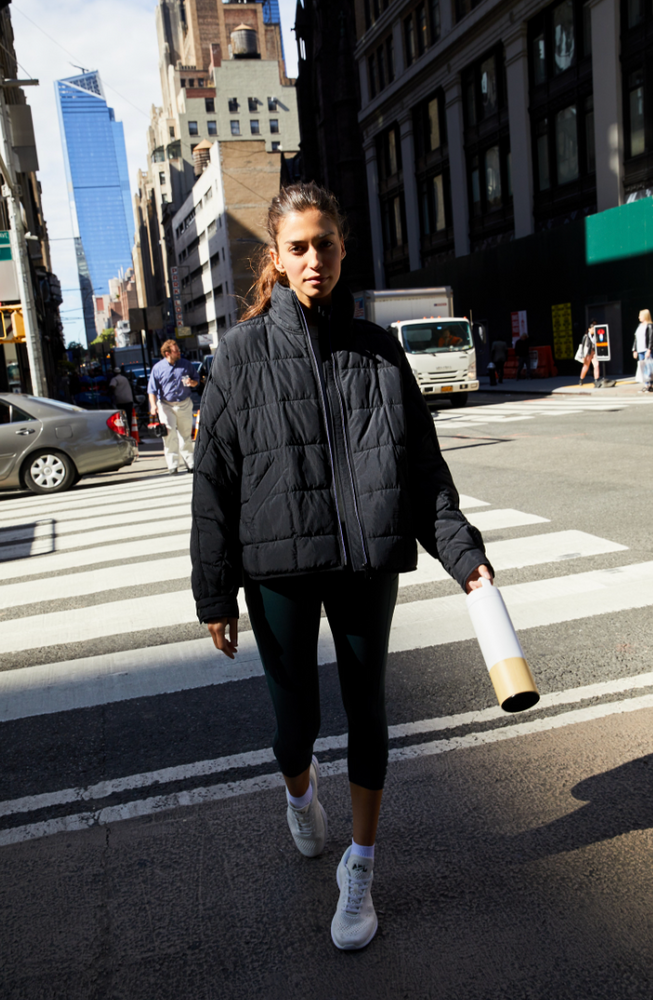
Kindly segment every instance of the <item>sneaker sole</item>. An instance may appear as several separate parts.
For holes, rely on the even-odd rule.
[[[372,931],[365,941],[359,944],[341,944],[337,942],[333,932],[333,923],[331,926],[331,935],[334,945],[340,950],[360,950],[364,948],[372,941],[376,934],[378,929],[378,918],[375,911],[374,927]],[[339,891],[341,890],[340,879],[340,866],[337,867],[336,879]]]

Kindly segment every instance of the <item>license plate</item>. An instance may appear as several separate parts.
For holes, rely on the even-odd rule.
[[[453,390],[453,386],[442,386],[440,391],[443,393],[446,392],[452,392]]]

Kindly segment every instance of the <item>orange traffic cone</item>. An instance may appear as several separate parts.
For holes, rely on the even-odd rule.
[[[131,427],[130,436],[136,440],[137,444],[140,444],[140,439],[139,435],[137,422],[136,415],[134,410],[132,410]]]

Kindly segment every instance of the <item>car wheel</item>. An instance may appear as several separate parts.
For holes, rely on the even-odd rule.
[[[451,403],[452,407],[463,407],[467,404],[468,398],[468,392],[461,392],[459,393],[455,393],[451,398]]]
[[[30,491],[41,494],[48,494],[63,491],[72,487],[76,481],[77,471],[71,460],[64,454],[57,452],[40,451],[30,455],[24,468],[24,478],[25,484]]]

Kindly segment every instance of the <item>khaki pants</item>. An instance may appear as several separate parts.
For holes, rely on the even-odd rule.
[[[159,399],[158,404],[159,419],[168,429],[168,433],[163,439],[165,457],[169,469],[177,469],[180,464],[180,453],[188,469],[192,470],[194,462],[194,443],[192,439],[192,425],[193,411],[192,402],[189,398],[181,402],[169,403]]]

